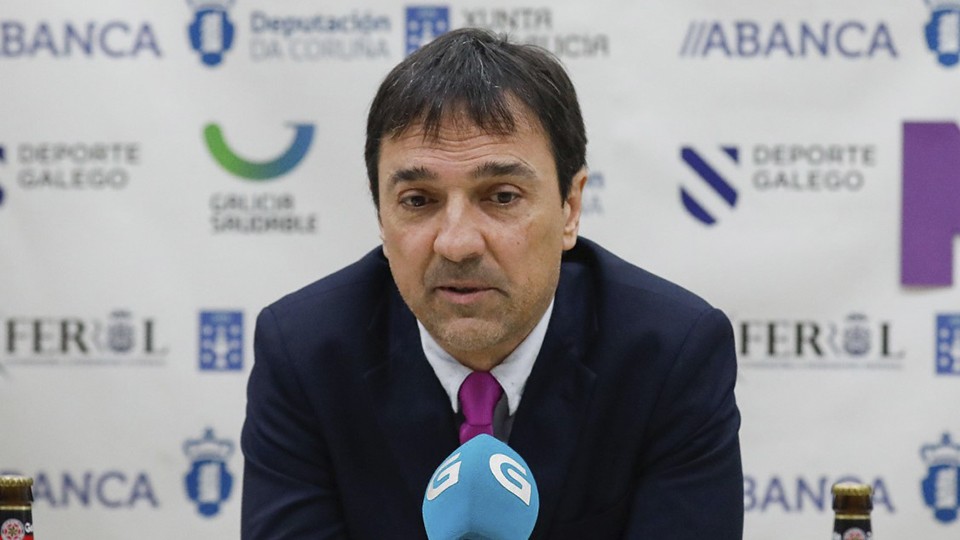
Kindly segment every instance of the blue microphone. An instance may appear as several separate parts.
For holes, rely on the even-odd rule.
[[[533,476],[523,458],[506,444],[486,434],[481,434],[469,440],[452,453],[437,469],[429,481],[424,497],[422,511],[427,535],[430,540],[484,539],[489,540],[528,540],[534,528],[539,510],[539,495]]]

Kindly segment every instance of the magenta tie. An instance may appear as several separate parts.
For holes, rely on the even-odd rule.
[[[502,388],[494,377],[488,372],[478,372],[470,373],[461,385],[458,395],[465,420],[460,428],[460,440],[461,444],[482,433],[493,436],[493,415],[494,409],[502,394]]]

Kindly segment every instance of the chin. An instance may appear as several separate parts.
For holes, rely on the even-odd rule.
[[[505,327],[500,323],[491,321],[471,320],[460,320],[437,325],[435,333],[431,328],[431,333],[444,348],[449,348],[453,350],[467,352],[477,352],[494,347],[503,342],[507,332]]]

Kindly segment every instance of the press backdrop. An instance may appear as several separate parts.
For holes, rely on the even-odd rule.
[[[831,528],[829,485],[845,477],[867,481],[876,489],[874,519],[878,538],[956,538],[960,452],[960,313],[955,233],[960,232],[960,6],[948,2],[851,0],[506,2],[458,1],[437,4],[291,0],[92,2],[4,0],[0,20],[0,470],[34,476],[38,538],[238,538],[242,465],[239,444],[256,313],[275,299],[355,260],[379,242],[362,161],[366,109],[381,78],[411,50],[451,27],[482,26],[545,46],[563,59],[578,89],[588,129],[590,170],[581,232],[632,262],[698,292],[732,317],[738,343],[747,538],[828,538]]]

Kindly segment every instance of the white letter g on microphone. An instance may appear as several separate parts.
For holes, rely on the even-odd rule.
[[[433,478],[432,477],[426,491],[426,500],[432,501],[446,490],[459,482],[459,474],[462,462],[458,460],[461,453],[456,453],[441,464]]]
[[[506,455],[499,453],[491,456],[489,460],[489,466],[492,473],[496,480],[507,490],[529,506],[532,493],[531,485],[523,475],[528,473],[517,461]],[[509,466],[506,471],[506,475],[504,473],[504,464]],[[508,475],[513,481],[509,480]]]

